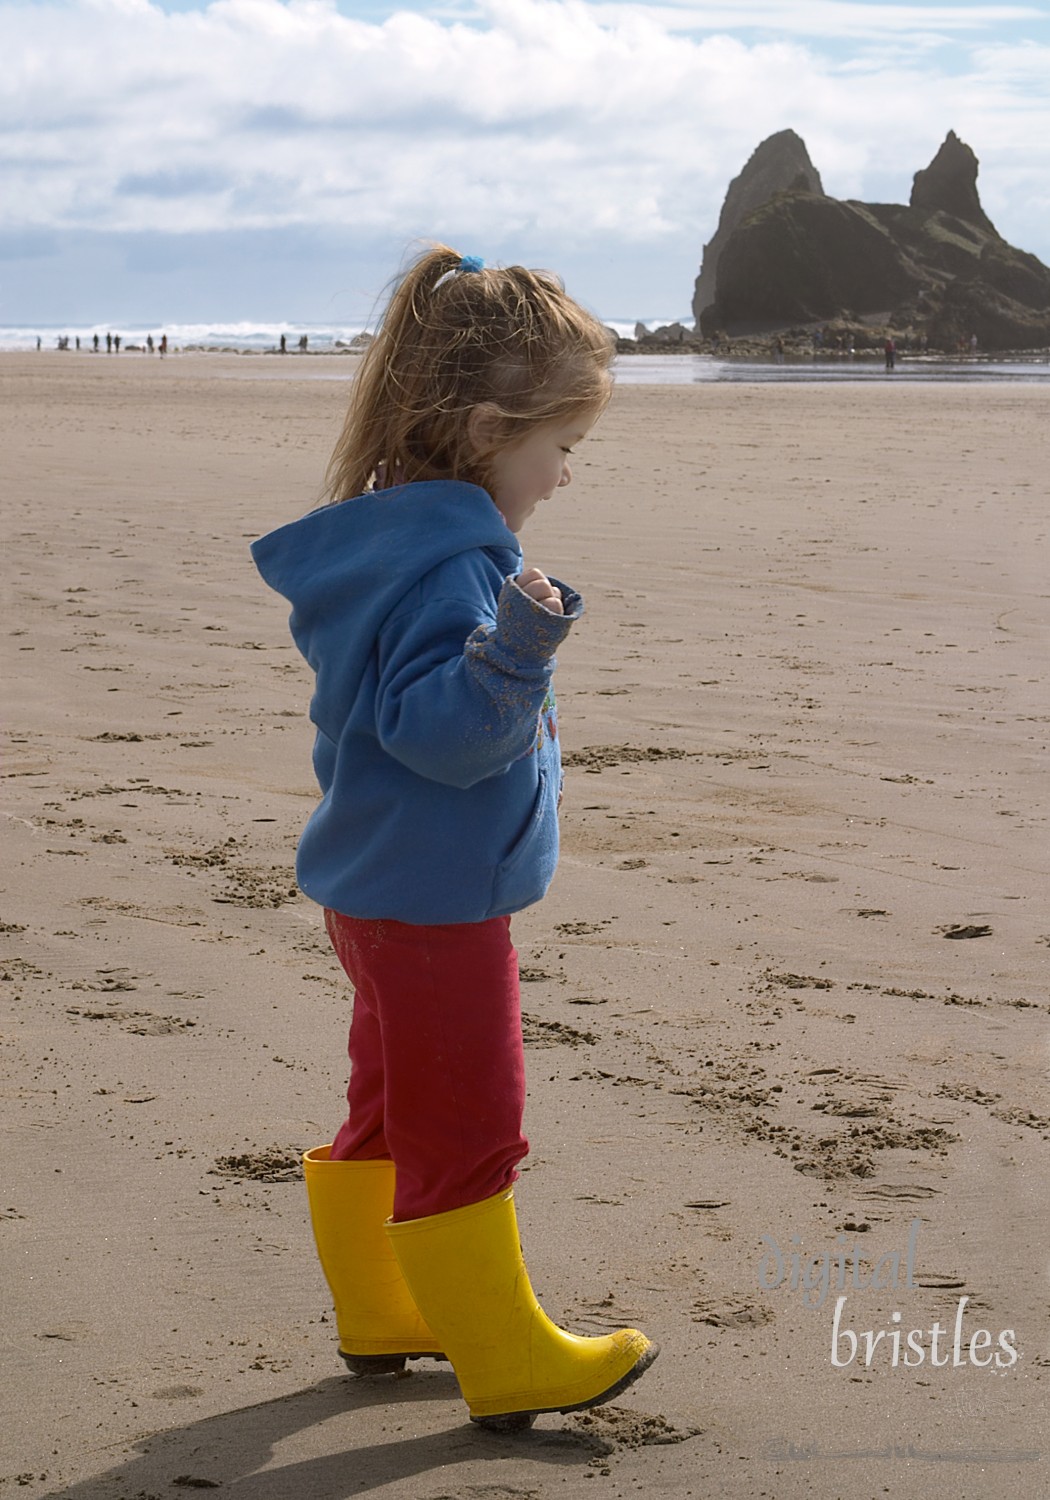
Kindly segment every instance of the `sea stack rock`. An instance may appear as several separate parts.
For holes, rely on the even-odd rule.
[[[1050,347],[1050,270],[1035,257],[1006,244],[983,211],[976,189],[977,157],[952,131],[929,167],[917,173],[908,205],[837,200],[803,185],[786,187],[741,216],[720,248],[715,301],[700,309],[700,330],[705,338],[724,330],[730,337],[763,336],[774,330],[833,322],[865,331],[880,327],[927,337],[931,348],[968,348],[975,334],[983,351]]]
[[[958,138],[952,129],[929,166],[915,174],[910,199],[910,207],[928,212],[943,212],[994,235],[996,231],[981,206],[976,186],[979,162],[972,149]]]
[[[802,191],[823,195],[820,176],[810,159],[805,143],[795,131],[786,128],[765,139],[754,151],[741,172],[730,184],[721,212],[717,229],[710,243],[704,246],[700,272],[695,284],[693,314],[698,326],[702,311],[716,300],[718,262],[724,246],[739,223],[776,194],[785,191]]]

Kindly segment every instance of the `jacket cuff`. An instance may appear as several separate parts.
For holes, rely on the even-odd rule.
[[[583,613],[583,600],[578,593],[556,579],[550,578],[551,583],[562,593],[564,613],[559,615],[549,610],[526,593],[511,576],[505,579],[498,599],[496,633],[504,649],[523,662],[543,662],[549,659],[568,635],[573,624]]]

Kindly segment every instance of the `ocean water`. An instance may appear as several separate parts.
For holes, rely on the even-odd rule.
[[[205,323],[110,325],[103,324],[31,326],[0,326],[0,351],[28,351],[36,349],[39,338],[42,350],[57,350],[59,339],[66,338],[73,353],[78,336],[83,350],[91,350],[94,335],[98,334],[103,351],[107,333],[119,334],[123,349],[133,346],[144,346],[148,335],[152,335],[155,345],[166,332],[170,349],[197,347],[252,353],[278,352],[281,335],[285,336],[288,352],[296,352],[300,337],[307,336],[309,349],[316,353],[333,353],[363,331],[364,324],[339,324],[230,322],[226,323]],[[622,337],[633,336],[635,322],[612,321],[609,325]]]
[[[633,355],[617,357],[615,366],[617,383],[628,384],[761,383],[876,382],[1050,382],[1050,355],[1041,353],[1030,355],[958,357],[898,354],[894,371],[886,371],[882,354],[813,358],[786,358],[783,363],[743,358],[728,359],[705,355]]]
[[[743,358],[726,359],[715,355],[622,355],[615,362],[616,379],[623,384],[757,383],[898,381],[1005,382],[1042,382],[1050,379],[1050,354],[1040,353],[995,357],[920,356],[898,353],[896,370],[887,373],[881,354],[787,358],[783,363]],[[281,334],[285,336],[289,359],[280,366],[281,378],[345,379],[348,372],[325,359],[298,359],[299,338],[306,336],[310,355],[335,355],[363,330],[361,325],[327,325],[303,323],[238,323],[161,325],[52,327],[0,326],[0,351],[33,351],[40,339],[41,354],[58,354],[59,339],[68,339],[69,349],[61,357],[76,357],[75,340],[80,337],[82,354],[91,352],[93,336],[97,333],[104,352],[106,332],[120,332],[123,356],[135,357],[151,334],[156,345],[166,332],[171,353],[184,349],[223,349],[251,355],[278,354]],[[246,365],[245,372],[265,379],[279,372],[268,360]],[[620,336],[633,336],[635,322],[612,320],[608,323]],[[654,327],[674,319],[648,321]]]
[[[315,352],[333,352],[338,342],[347,343],[364,330],[362,324],[342,325],[321,324],[232,322],[226,323],[137,324],[130,325],[104,324],[0,327],[0,351],[35,350],[39,337],[42,350],[57,350],[59,338],[68,338],[71,351],[75,352],[75,338],[80,337],[82,349],[90,351],[94,334],[98,334],[103,351],[107,333],[120,335],[123,350],[132,346],[144,346],[148,335],[152,335],[155,345],[166,332],[170,350],[192,346],[255,353],[278,350],[281,334],[285,336],[289,350],[294,351],[304,333]]]

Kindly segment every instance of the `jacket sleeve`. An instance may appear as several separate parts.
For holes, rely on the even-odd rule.
[[[584,609],[580,596],[562,583],[564,615],[548,612],[508,577],[500,590],[495,618],[479,623],[477,605],[461,599],[434,599],[387,623],[379,639],[379,680],[376,698],[376,730],[382,748],[415,773],[461,789],[506,770],[535,744],[539,717],[555,667],[554,653]]]

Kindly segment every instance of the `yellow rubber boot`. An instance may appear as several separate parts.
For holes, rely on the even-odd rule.
[[[387,1224],[387,1231],[412,1296],[452,1363],[473,1421],[505,1431],[527,1426],[539,1412],[578,1410],[598,1405],[616,1396],[652,1363],[658,1347],[636,1330],[626,1329],[601,1337],[578,1337],[559,1328],[542,1312],[531,1286],[521,1253],[512,1189],[482,1202],[428,1218]]]
[[[427,1356],[445,1357],[417,1309],[405,1283],[384,1227],[393,1207],[395,1168],[392,1160],[330,1161],[328,1145],[306,1152],[303,1162],[313,1230],[321,1265],[334,1301],[341,1356],[355,1374],[395,1373],[403,1369],[406,1359]]]

